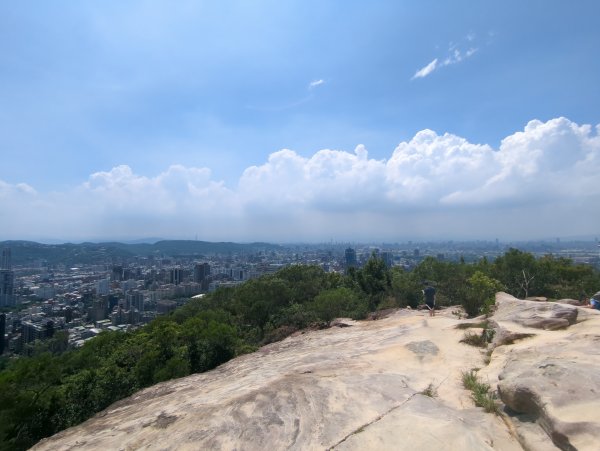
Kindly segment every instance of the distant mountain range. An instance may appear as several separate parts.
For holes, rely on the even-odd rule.
[[[165,240],[152,243],[141,243],[129,244],[116,242],[94,243],[89,242],[76,244],[69,243],[57,244],[45,244],[29,241],[0,241],[0,248],[10,248],[13,265],[28,265],[44,259],[50,264],[62,263],[69,266],[81,264],[108,263],[137,256],[144,257],[199,257],[219,254],[224,255],[238,253],[255,253],[261,251],[270,251],[280,249],[278,245],[263,243],[210,242],[189,240]]]

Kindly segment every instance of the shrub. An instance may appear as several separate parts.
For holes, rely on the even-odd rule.
[[[471,317],[481,314],[483,309],[489,311],[495,302],[494,298],[496,291],[501,291],[503,287],[500,282],[487,276],[480,271],[476,271],[467,281],[467,288],[462,304],[467,314]]]

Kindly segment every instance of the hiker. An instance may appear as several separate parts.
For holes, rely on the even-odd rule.
[[[429,310],[430,317],[435,316],[435,295],[436,291],[434,287],[428,282],[426,282],[426,286],[424,290],[422,290],[425,300],[425,304]]]
[[[589,300],[589,304],[584,306],[584,307],[593,309],[600,310],[600,291],[599,291],[593,295]]]

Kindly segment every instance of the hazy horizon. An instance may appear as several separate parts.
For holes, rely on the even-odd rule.
[[[352,240],[298,241],[241,241],[223,240],[218,242],[227,243],[247,244],[260,243],[282,246],[296,246],[343,245],[358,246],[415,244],[439,244],[452,243],[456,244],[467,243],[496,243],[502,245],[509,244],[544,243],[559,243],[564,244],[580,242],[598,243],[598,236],[586,235],[588,236],[542,237],[527,239],[502,240],[498,238],[491,238],[455,240],[449,237],[445,238],[425,239],[421,240],[408,238],[394,241],[360,240]],[[104,244],[108,243],[131,244],[153,244],[163,241],[194,241],[212,243],[219,243],[198,238],[163,238],[153,237],[132,239],[128,238],[90,239],[79,240],[59,239],[39,239],[23,240],[17,239],[5,240],[0,238],[0,243],[26,241],[47,245],[78,244]]]
[[[213,4],[192,1],[168,2],[38,3],[35,8],[22,3],[0,5],[0,150],[0,240],[73,241],[137,240],[140,236],[242,242],[388,242],[440,240],[486,240],[517,241],[600,235],[600,210],[600,60],[594,56],[600,43],[599,3],[589,0],[576,3],[513,0],[500,3],[459,1],[450,3],[385,1],[367,5],[361,2],[228,2]]]

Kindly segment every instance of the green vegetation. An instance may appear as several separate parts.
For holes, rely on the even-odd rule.
[[[474,370],[462,373],[462,381],[465,388],[471,391],[472,398],[476,406],[484,408],[485,411],[489,413],[499,413],[495,395],[490,390],[490,385],[479,382],[479,381]]]
[[[488,321],[484,321],[479,323],[461,324],[456,327],[459,329],[463,329],[475,327],[479,327],[483,329],[480,334],[475,333],[470,331],[466,331],[464,337],[459,341],[472,346],[481,347],[487,347],[488,344],[492,342],[495,334],[495,330],[489,327]],[[463,327],[468,326],[470,327]]]
[[[131,333],[104,332],[78,349],[66,351],[66,337],[59,333],[50,341],[30,347],[28,357],[0,360],[0,449],[26,449],[42,438],[79,423],[118,400],[155,383],[212,369],[238,355],[252,351],[264,344],[283,339],[295,331],[308,327],[327,325],[337,316],[364,318],[369,311],[395,307],[416,306],[422,301],[423,280],[435,281],[438,305],[462,305],[471,317],[486,312],[492,307],[495,290],[504,289],[514,295],[537,295],[578,298],[581,292],[593,293],[600,284],[600,274],[591,267],[573,264],[570,260],[547,257],[537,260],[530,255],[513,249],[493,263],[483,260],[474,264],[443,262],[427,256],[412,272],[397,268],[388,269],[375,254],[362,269],[351,269],[347,275],[330,274],[315,266],[292,266],[236,287],[220,289],[200,299],[194,299],[168,316],[158,318],[147,326]],[[483,385],[473,391],[479,403],[490,410],[495,403]],[[481,339],[487,343],[492,338],[487,332]]]
[[[501,340],[498,344],[499,346],[502,345],[509,345],[513,344],[517,341],[536,336],[534,335],[536,334],[528,333],[514,333],[510,335]]]
[[[425,388],[425,389],[420,392],[420,394],[433,398],[437,397],[438,395],[436,387],[431,383]]]
[[[494,329],[483,329],[480,335],[469,331],[466,332],[464,336],[460,341],[462,343],[477,347],[486,347],[488,343],[492,341],[494,333]]]
[[[495,293],[502,290],[504,287],[499,281],[488,276],[479,270],[477,270],[466,280],[466,287],[463,296],[462,304],[468,316],[475,316],[480,313],[489,313],[490,307],[495,303]]]
[[[488,320],[484,321],[471,323],[461,323],[456,326],[456,329],[461,329],[461,330],[465,329],[476,328],[486,328],[488,324]]]
[[[508,293],[521,298],[532,296],[543,296],[554,299],[570,298],[578,299],[583,295],[590,295],[596,292],[600,283],[599,272],[589,265],[574,264],[570,259],[562,258],[556,258],[551,255],[547,255],[539,259],[535,259],[531,254],[515,249],[511,249],[502,256],[496,259],[491,266],[490,276],[502,282]]]

